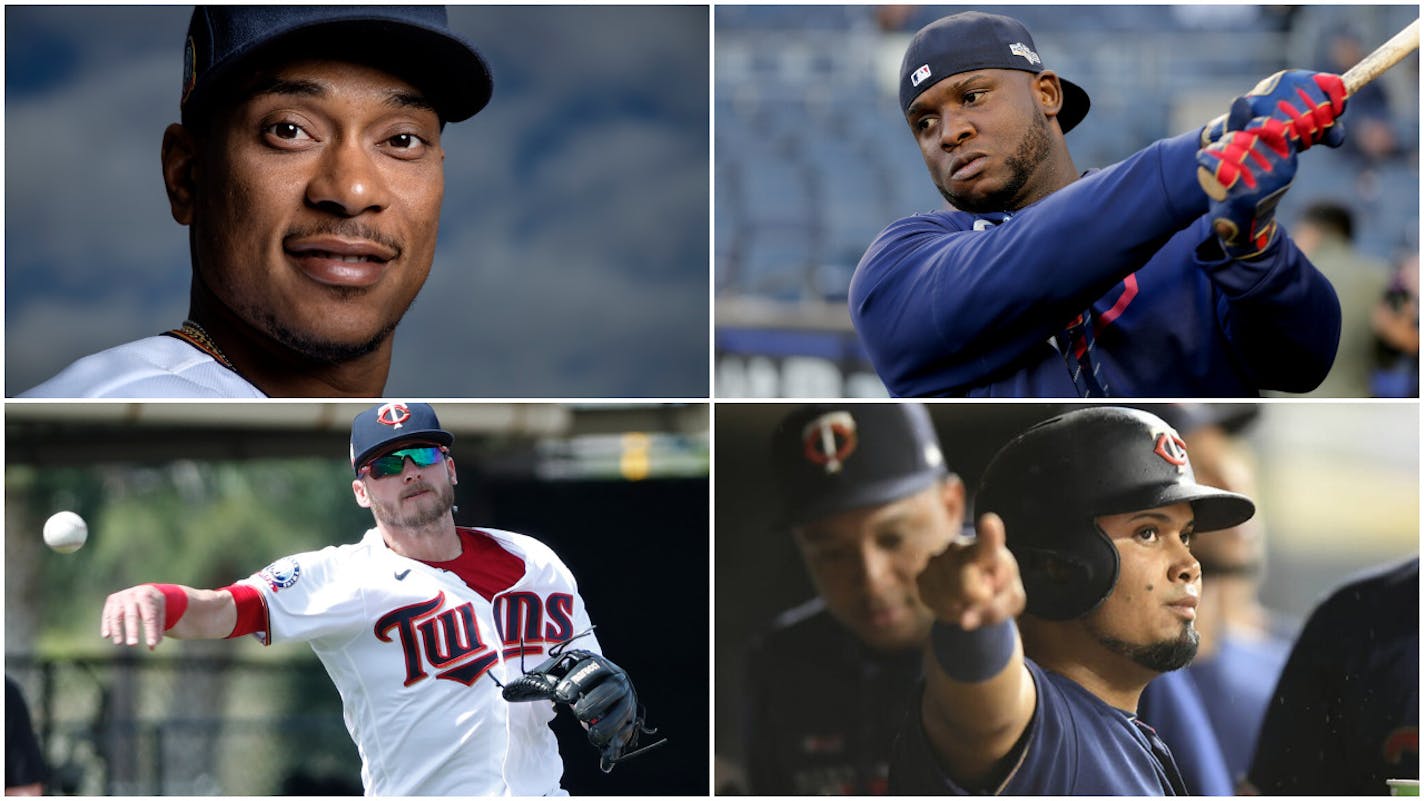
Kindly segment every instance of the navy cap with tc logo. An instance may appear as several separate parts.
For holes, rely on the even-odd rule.
[[[936,434],[926,408],[916,403],[815,405],[800,407],[781,422],[772,437],[772,460],[783,502],[783,522],[794,526],[856,508],[892,502],[922,491],[949,474]]]
[[[451,433],[442,429],[433,407],[424,403],[389,402],[370,408],[357,415],[353,421],[351,435],[351,458],[353,470],[359,473],[361,466],[394,444],[405,442],[426,442],[449,446],[455,440]]]

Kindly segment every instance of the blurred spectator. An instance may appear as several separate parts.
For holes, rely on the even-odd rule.
[[[26,703],[17,684],[7,675],[5,679],[6,690],[5,711],[5,795],[42,795],[47,772],[40,746],[36,737]]]
[[[1417,397],[1419,393],[1419,291],[1418,254],[1409,254],[1401,263],[1393,279],[1373,310],[1372,323],[1377,340],[1376,357],[1376,368],[1371,381],[1374,395],[1378,397]]]
[[[1264,794],[1311,795],[1385,795],[1388,779],[1418,779],[1419,653],[1419,561],[1417,556],[1404,563],[1355,581],[1337,590],[1312,613],[1290,655],[1263,727],[1249,777],[1254,789]]]
[[[1345,117],[1347,136],[1341,150],[1362,158],[1372,164],[1386,160],[1395,154],[1398,148],[1389,100],[1381,81],[1374,81],[1360,88],[1350,96]],[[1331,33],[1326,42],[1323,69],[1340,75],[1361,61],[1367,53],[1358,34],[1348,29],[1342,29]]]
[[[1361,253],[1354,247],[1354,220],[1348,208],[1331,201],[1317,201],[1306,208],[1291,234],[1298,247],[1329,280],[1339,297],[1342,316],[1340,343],[1330,372],[1320,386],[1307,395],[1318,397],[1371,397],[1370,379],[1375,363],[1375,334],[1371,319],[1375,307],[1389,283],[1389,266],[1383,262]]]

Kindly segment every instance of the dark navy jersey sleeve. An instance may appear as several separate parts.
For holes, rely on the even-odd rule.
[[[1196,180],[1197,131],[1155,143],[1120,163],[1095,172],[1013,214],[978,215],[946,210],[902,219],[884,229],[862,258],[850,287],[851,317],[878,373],[892,394],[901,396],[966,395],[1065,397],[1079,394],[1053,338],[1082,312],[1091,311],[1109,394],[1120,396],[1253,396],[1262,388],[1297,390],[1313,387],[1329,371],[1338,338],[1340,309],[1331,286],[1287,240],[1274,256],[1257,265],[1224,258],[1205,219],[1208,203]]]
[[[5,777],[6,787],[22,787],[45,782],[47,778],[47,769],[40,745],[37,739],[26,704],[17,684],[7,675],[5,679],[6,690],[5,725],[5,744],[6,754]]]
[[[1419,779],[1418,729],[1419,703],[1419,563],[1417,557],[1401,566],[1343,587],[1311,614],[1285,665],[1263,724],[1248,778],[1262,794],[1388,795],[1387,778]]]
[[[1174,795],[1165,770],[1145,737],[1128,714],[1111,707],[1069,679],[1043,671],[1033,660],[1024,660],[1035,684],[1037,700],[1029,725],[994,786],[965,788],[948,775],[934,753],[919,714],[908,715],[891,760],[891,792],[898,795],[987,794],[1007,795]]]

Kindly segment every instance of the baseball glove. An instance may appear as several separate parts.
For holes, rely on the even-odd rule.
[[[636,692],[626,671],[602,655],[585,650],[571,650],[551,657],[537,667],[504,686],[503,696],[506,701],[515,702],[550,700],[568,705],[577,719],[585,726],[590,743],[600,752],[600,768],[609,773],[616,764],[663,744],[665,738],[642,748],[636,748],[640,734],[653,734],[657,731],[644,725],[644,712],[638,704]]]

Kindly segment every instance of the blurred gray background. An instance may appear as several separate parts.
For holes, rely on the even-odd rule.
[[[446,193],[437,255],[430,279],[397,333],[387,394],[470,397],[704,397],[708,394],[709,102],[707,6],[457,7],[449,9],[452,27],[479,47],[495,74],[495,97],[484,113],[446,129]],[[15,395],[52,375],[77,357],[179,325],[187,309],[189,266],[186,230],[172,221],[161,181],[158,150],[165,125],[176,120],[188,7],[10,7],[5,8],[6,395]]]

